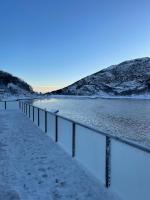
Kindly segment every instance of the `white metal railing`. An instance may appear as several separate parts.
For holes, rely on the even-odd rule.
[[[27,103],[23,101],[19,101],[19,107],[22,111],[27,116],[56,142],[69,154],[78,161],[96,177],[100,181],[104,183],[106,187],[111,189],[117,193],[122,199],[127,200],[149,200],[150,194],[150,171],[149,173],[150,165],[150,149],[130,141],[113,136],[87,126],[59,115],[34,106]]]

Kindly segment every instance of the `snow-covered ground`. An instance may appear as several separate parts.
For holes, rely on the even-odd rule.
[[[93,99],[97,98],[112,99],[110,98],[115,99],[150,99],[150,95],[149,93],[145,93],[145,94],[138,95],[120,96],[110,95],[106,94],[100,95],[89,95],[91,96],[85,95],[86,96],[78,95],[46,95],[42,97],[44,98],[56,98],[54,97],[59,98],[88,98]]]
[[[83,95],[85,96],[81,95],[52,95],[36,94],[37,93],[33,94],[25,94],[27,95],[22,94],[18,95],[14,95],[7,93],[6,93],[2,95],[0,93],[0,101],[9,101],[21,99],[40,99],[53,98],[57,97],[55,98],[88,98],[93,99],[98,98],[115,99],[119,99],[117,98],[122,99],[150,99],[150,94],[148,93],[143,94],[139,95],[120,96],[110,95],[105,93],[104,95],[104,93],[100,95],[101,94],[97,95]]]
[[[22,94],[18,95],[13,95],[9,93],[6,93],[2,95],[0,93],[0,101],[11,101],[29,99],[37,99],[46,98],[42,95],[36,94],[37,93],[33,94],[35,93],[31,94],[24,94],[26,95]]]
[[[102,185],[97,182],[94,178],[81,168],[81,166],[73,159],[68,155],[46,135],[41,131],[28,119],[19,111],[12,111],[1,111],[0,114],[0,179],[0,200],[49,200],[117,200],[118,198]]]

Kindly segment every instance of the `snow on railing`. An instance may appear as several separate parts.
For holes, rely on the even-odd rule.
[[[150,196],[150,175],[149,171],[150,167],[150,149],[139,144],[114,136],[107,134],[75,121],[62,116],[56,113],[45,110],[27,103],[23,101],[19,101],[19,107],[25,115],[29,117],[40,129],[46,133],[57,143],[70,155],[78,161],[92,174],[100,181],[104,183],[106,187],[110,189],[115,192],[123,199],[134,200],[132,199],[141,200],[148,200]],[[6,107],[7,109],[7,102]]]

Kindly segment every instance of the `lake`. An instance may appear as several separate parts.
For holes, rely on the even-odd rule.
[[[95,128],[101,131],[124,138],[137,142],[150,147],[150,100],[132,99],[102,99],[98,98],[94,99],[86,98],[74,98],[54,98],[39,100],[33,100],[33,104],[41,108],[45,108],[48,110],[55,109],[59,109],[59,114],[66,117],[87,125]]]

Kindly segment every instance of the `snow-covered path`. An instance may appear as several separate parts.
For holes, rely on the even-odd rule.
[[[116,200],[117,198],[101,185],[98,184],[96,180],[83,170],[77,162],[68,155],[45,134],[41,131],[28,119],[19,111],[12,111],[0,111],[0,200],[74,200]]]

